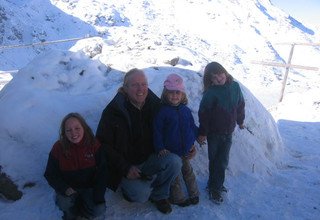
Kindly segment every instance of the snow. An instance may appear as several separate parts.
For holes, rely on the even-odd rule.
[[[45,180],[43,175],[49,151],[58,137],[58,130],[63,116],[70,112],[80,112],[95,132],[103,108],[114,96],[121,85],[125,71],[135,67],[144,69],[148,78],[150,87],[157,95],[161,94],[163,82],[167,75],[174,72],[180,74],[185,79],[189,104],[196,121],[202,93],[202,78],[204,66],[211,61],[219,61],[240,82],[246,103],[245,130],[235,129],[225,184],[229,190],[222,205],[216,205],[209,201],[205,188],[208,176],[207,146],[197,146],[198,153],[192,162],[200,190],[200,205],[183,208],[174,205],[171,215],[163,215],[150,203],[129,203],[122,198],[121,193],[108,190],[106,194],[106,219],[174,219],[179,218],[206,219],[317,219],[320,215],[320,151],[319,147],[320,139],[320,71],[290,70],[283,102],[278,103],[284,70],[252,64],[255,59],[286,62],[291,47],[280,42],[319,42],[319,31],[304,26],[270,4],[268,0],[252,1],[189,1],[185,0],[143,1],[80,1],[67,0],[61,1],[21,0],[14,3],[5,0],[1,9],[7,11],[3,25],[1,43],[29,43],[38,39],[53,40],[59,37],[74,37],[73,33],[99,35],[101,36],[66,44],[46,47],[5,50],[1,51],[0,82],[0,164],[19,186],[23,193],[22,199],[15,202],[0,200],[0,219],[60,219],[62,214],[54,203],[54,193]],[[320,53],[318,47],[296,46],[292,63],[302,65],[319,66]],[[33,35],[29,32],[29,23],[36,23]],[[29,182],[36,182],[34,187],[22,187]],[[170,65],[170,61],[175,58],[176,66]],[[15,73],[12,69],[20,70]]]

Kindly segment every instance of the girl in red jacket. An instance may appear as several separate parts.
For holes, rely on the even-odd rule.
[[[48,159],[46,170],[44,175],[49,184],[56,191],[56,204],[64,213],[63,219],[74,219],[79,216],[89,218],[102,217],[105,211],[105,202],[104,198],[106,182],[105,180],[106,172],[106,167],[101,145],[95,138],[92,131],[81,115],[77,113],[69,113],[62,121],[60,129],[60,138],[53,146]]]

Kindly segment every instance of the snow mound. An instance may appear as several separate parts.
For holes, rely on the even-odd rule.
[[[0,94],[0,118],[1,122],[0,126],[1,140],[2,144],[11,143],[9,148],[0,148],[1,154],[0,160],[3,165],[9,165],[13,176],[26,181],[30,178],[43,180],[42,175],[49,150],[58,136],[59,125],[63,116],[70,112],[79,112],[85,117],[91,127],[95,131],[103,109],[116,93],[122,82],[123,72],[109,68],[97,60],[91,59],[81,52],[59,51],[51,51],[44,56],[38,57],[15,75],[12,81],[4,87]],[[238,172],[250,172],[264,175],[276,164],[283,148],[276,124],[271,116],[255,97],[242,85],[243,92],[246,102],[246,129],[241,131],[237,129],[234,134],[234,141],[231,152],[229,169],[234,176]],[[150,67],[144,70],[149,80],[150,87],[159,97],[163,88],[162,84],[166,76],[173,72],[180,74],[185,80],[190,107],[197,123],[198,119],[197,113],[202,94],[202,74],[194,71],[176,67]],[[199,153],[193,162],[197,173],[201,175],[207,175],[207,151],[204,147],[198,149]],[[29,165],[21,167],[20,161],[28,161]],[[16,163],[12,163],[10,158],[17,158]]]

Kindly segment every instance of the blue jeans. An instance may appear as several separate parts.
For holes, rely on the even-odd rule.
[[[178,176],[182,166],[180,157],[174,154],[170,153],[162,158],[155,154],[150,155],[148,159],[144,163],[139,165],[141,172],[148,176],[152,176],[154,178],[151,180],[135,179],[131,179],[123,178],[121,182],[121,188],[122,192],[130,201],[135,202],[145,202],[149,199],[155,201],[163,199],[168,199],[170,191],[170,186],[173,180]]]
[[[229,154],[232,143],[232,134],[226,134],[222,135],[214,134],[209,134],[207,137],[208,146],[209,168],[209,174],[208,187],[209,191],[221,191],[225,178],[225,171],[228,165],[229,159]]]
[[[99,204],[95,204],[93,200],[93,191],[90,187],[85,189],[74,189],[78,192],[77,193],[70,196],[60,195],[62,194],[57,193],[56,198],[56,203],[59,208],[64,212],[64,219],[74,219],[78,216],[82,216],[88,218],[104,219],[105,209],[105,203]]]

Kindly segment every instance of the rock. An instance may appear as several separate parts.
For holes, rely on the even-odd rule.
[[[15,201],[20,199],[22,196],[22,192],[18,190],[18,188],[16,184],[10,179],[11,178],[4,173],[2,171],[0,174],[0,194],[2,194],[6,199]]]

